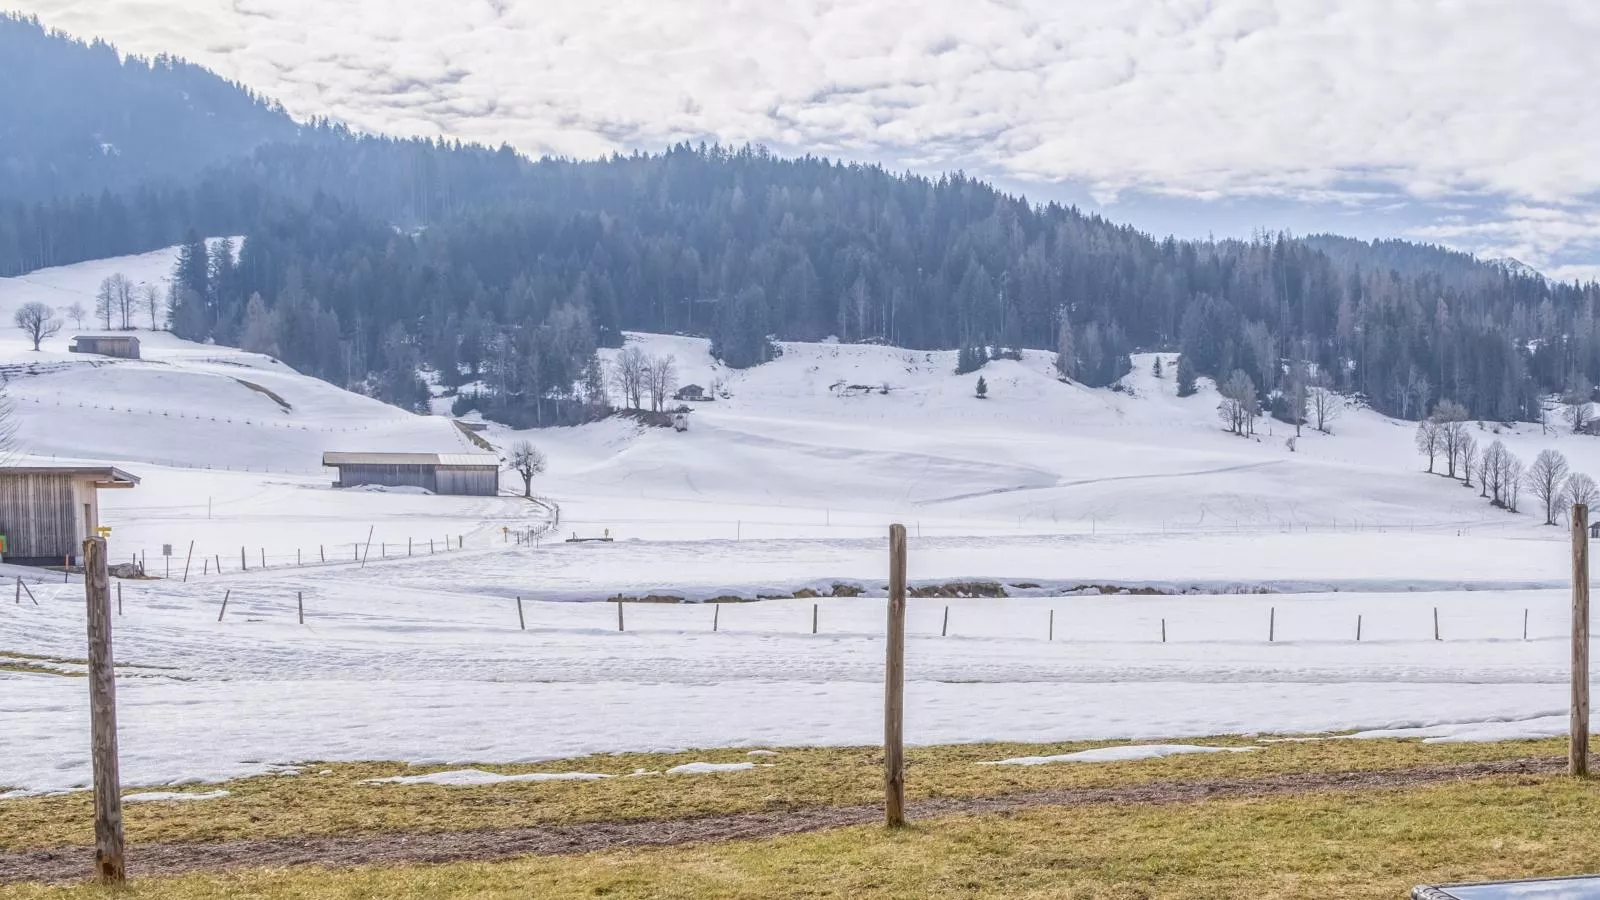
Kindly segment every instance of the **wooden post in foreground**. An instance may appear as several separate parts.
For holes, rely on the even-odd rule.
[[[302,625],[304,624],[303,602],[303,592],[297,592],[297,607],[298,623]]]
[[[189,573],[192,560],[194,545],[195,541],[191,540],[186,558],[183,577],[183,582],[186,583]]]
[[[1569,762],[1570,775],[1582,776],[1588,775],[1589,707],[1589,645],[1590,641],[1589,608],[1588,515],[1587,504],[1575,504],[1571,513],[1572,539],[1572,687]]]
[[[525,630],[525,622],[521,597],[520,595],[516,597],[516,602],[519,620],[519,630]]]
[[[623,602],[620,595],[617,600],[617,627],[619,632],[625,631],[624,623]]]
[[[903,525],[895,524],[890,526],[890,568],[886,649],[884,758],[885,762],[885,804],[886,826],[893,828],[905,826],[903,732],[904,656],[907,570],[906,547],[906,531]]]
[[[90,538],[84,542],[84,580],[86,588],[88,632],[88,681],[90,693],[96,877],[101,883],[119,885],[125,882],[124,832],[121,806],[110,602],[110,588],[106,562],[106,544],[104,538]]]

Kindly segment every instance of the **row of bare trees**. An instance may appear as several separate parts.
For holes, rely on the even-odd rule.
[[[623,409],[642,410],[647,396],[651,411],[660,412],[665,408],[667,401],[677,387],[677,366],[673,355],[651,356],[635,346],[627,348],[618,353],[610,369],[608,383],[621,396]]]
[[[1524,487],[1541,503],[1546,525],[1553,525],[1574,503],[1590,504],[1596,495],[1596,483],[1589,475],[1571,472],[1569,463],[1560,452],[1548,449],[1540,452],[1531,466],[1525,464],[1498,439],[1482,449],[1469,430],[1466,409],[1459,404],[1447,400],[1438,404],[1432,416],[1419,424],[1415,439],[1418,451],[1428,458],[1428,472],[1461,479],[1466,487],[1471,487],[1476,476],[1481,496],[1495,506],[1517,513]],[[1442,461],[1444,472],[1437,471]]]
[[[158,287],[153,284],[136,285],[122,273],[117,272],[103,280],[96,296],[95,316],[100,320],[103,328],[110,330],[114,324],[122,330],[130,330],[136,327],[135,320],[140,312],[148,313],[151,331],[157,330],[166,310],[166,301]],[[75,303],[64,311],[81,329],[86,313],[81,304]]]

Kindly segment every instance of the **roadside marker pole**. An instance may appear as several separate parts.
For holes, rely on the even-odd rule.
[[[521,597],[519,594],[516,598],[517,609],[519,620],[519,630],[525,630],[525,622]]]

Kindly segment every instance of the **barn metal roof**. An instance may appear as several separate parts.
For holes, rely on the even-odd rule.
[[[138,477],[112,466],[25,465],[0,466],[0,477],[12,475],[65,475],[96,479],[97,486],[106,487],[133,487],[141,481]]]
[[[500,462],[497,456],[480,453],[461,454],[443,453],[352,452],[351,452],[331,451],[323,453],[323,465],[331,467],[346,465],[431,465],[445,467],[499,467]]]

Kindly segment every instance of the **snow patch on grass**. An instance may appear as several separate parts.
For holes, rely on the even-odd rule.
[[[594,773],[529,773],[517,775],[507,775],[475,769],[463,769],[412,776],[398,776],[368,780],[363,784],[425,784],[455,786],[476,786],[515,782],[579,781],[591,781],[613,777],[609,775]]]
[[[747,770],[755,768],[756,764],[747,762],[739,763],[716,763],[697,762],[677,766],[667,769],[665,774],[671,775],[678,774],[709,774]]]
[[[231,795],[228,790],[216,790],[216,791],[197,793],[167,792],[146,792],[127,795],[122,798],[124,803],[169,802],[192,802],[225,798]]]
[[[1006,765],[1033,766],[1067,762],[1111,762],[1144,760],[1184,754],[1233,753],[1249,752],[1258,749],[1254,747],[1212,747],[1193,745],[1135,745],[1102,748],[1050,756],[1019,757],[993,762],[979,763],[985,765]]]

